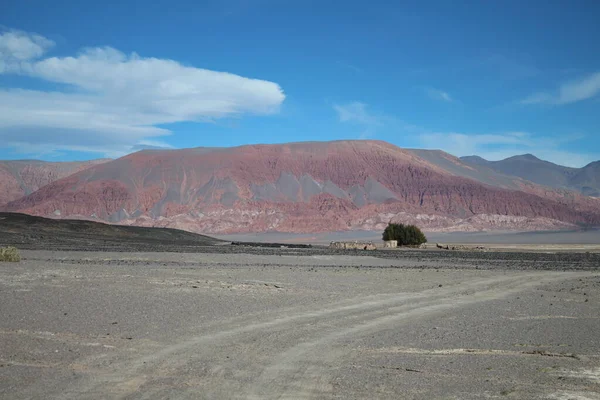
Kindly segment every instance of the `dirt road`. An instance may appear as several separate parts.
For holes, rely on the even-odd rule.
[[[299,257],[284,259],[274,256],[138,254],[134,255],[30,252],[19,266],[0,265],[1,334],[0,357],[0,398],[98,399],[102,398],[169,399],[322,399],[341,398],[476,399],[483,398],[600,399],[600,315],[600,272],[475,270],[429,268],[415,269],[393,268],[403,261],[362,257],[358,266],[355,257]],[[185,267],[173,266],[174,257],[183,262]]]

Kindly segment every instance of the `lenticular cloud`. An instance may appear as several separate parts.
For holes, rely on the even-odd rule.
[[[248,78],[225,72],[220,72],[183,65],[173,60],[143,57],[136,54],[125,54],[111,47],[91,48],[71,57],[43,57],[55,44],[42,36],[20,32],[11,31],[0,34],[0,74],[26,76],[51,84],[54,90],[48,91],[15,88],[0,90],[0,140],[15,147],[45,146],[50,150],[69,149],[95,151],[113,155],[126,152],[147,138],[168,135],[170,131],[158,125],[180,122],[212,121],[221,118],[248,115],[269,115],[277,112],[285,97],[280,85],[268,81]]]

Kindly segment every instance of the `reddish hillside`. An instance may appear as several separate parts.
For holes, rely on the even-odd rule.
[[[24,198],[9,204],[7,210],[42,215],[74,216],[99,219],[126,224],[176,227],[201,232],[247,232],[272,230],[294,232],[309,232],[351,229],[378,229],[390,220],[414,220],[426,228],[442,230],[457,226],[464,230],[485,228],[485,224],[502,229],[535,229],[564,227],[570,224],[600,224],[600,212],[589,211],[587,206],[579,210],[548,198],[520,191],[495,188],[451,173],[409,151],[378,141],[341,141],[337,142],[245,146],[234,148],[163,150],[142,151],[105,164],[96,166],[55,182]]]
[[[0,205],[16,200],[37,190],[42,187],[59,179],[66,177],[95,165],[109,161],[108,159],[77,162],[47,162],[35,160],[0,161],[0,201]]]

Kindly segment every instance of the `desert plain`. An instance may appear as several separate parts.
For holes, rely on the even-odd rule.
[[[320,247],[307,249],[271,248],[216,245],[168,252],[109,251],[23,250],[21,263],[0,263],[0,399],[499,399],[557,399],[600,400],[600,255],[592,252],[463,252],[416,250],[335,251]]]

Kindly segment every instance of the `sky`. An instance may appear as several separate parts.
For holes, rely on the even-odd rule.
[[[383,140],[405,148],[441,149],[457,156],[479,155],[492,161],[527,152],[558,164],[579,167],[600,158],[600,3],[596,0],[462,1],[213,0],[91,1],[1,0],[0,5],[0,159],[34,158],[54,161],[117,157],[146,148],[175,148],[350,139]]]

